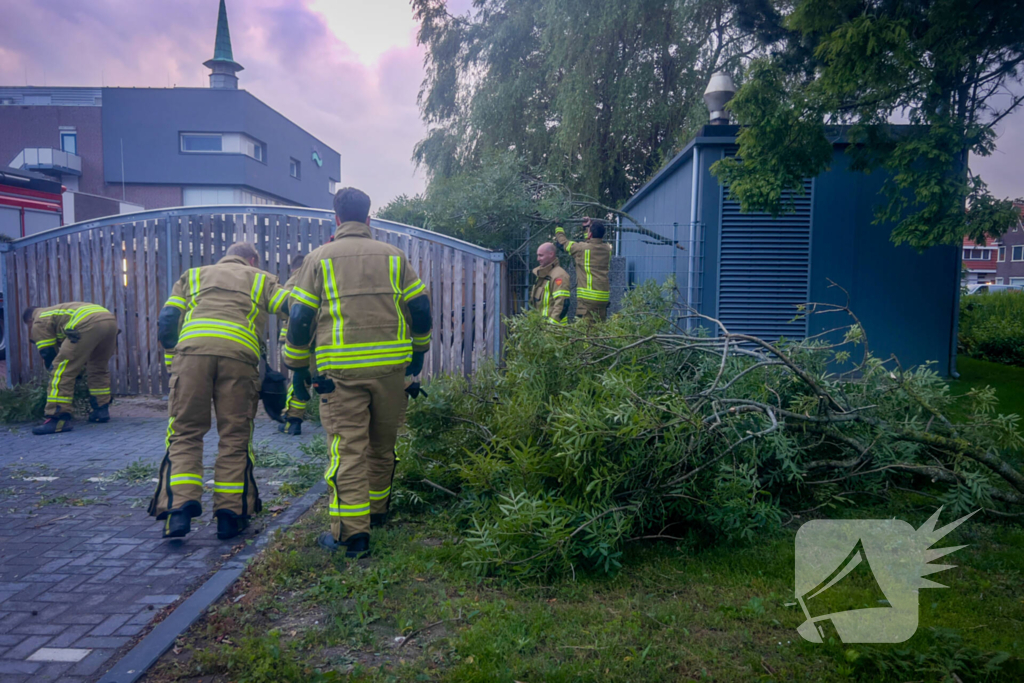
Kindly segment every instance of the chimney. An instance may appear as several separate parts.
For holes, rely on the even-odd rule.
[[[736,88],[731,77],[727,73],[719,71],[713,74],[703,96],[706,105],[710,113],[710,124],[715,125],[725,125],[730,122],[729,115],[725,110],[725,106],[735,94]]]
[[[238,80],[236,73],[244,68],[233,59],[225,0],[220,0],[215,46],[215,53],[213,58],[204,62],[204,66],[211,69],[210,84],[210,89],[238,89]]]

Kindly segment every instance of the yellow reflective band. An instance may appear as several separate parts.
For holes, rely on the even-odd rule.
[[[45,348],[57,345],[56,344],[56,338],[50,338],[52,339],[41,340],[36,343],[37,348]]]
[[[175,418],[173,416],[169,418],[168,429],[167,427],[166,446],[169,451],[171,438],[175,433],[173,427],[174,422]]]
[[[40,313],[40,318],[51,317],[61,315],[73,315],[76,309],[56,309],[54,310],[47,311]]]
[[[188,312],[186,314],[186,321],[190,320],[198,301],[198,297],[200,286],[200,268],[193,268],[188,271],[189,291],[188,293],[190,297]]]
[[[288,406],[299,410],[305,409],[307,407],[308,403],[304,401],[299,401],[295,399],[290,399],[286,402]]]
[[[382,357],[364,360],[348,360],[344,361],[336,360],[321,360],[318,355],[317,364],[317,369],[320,371],[361,368],[378,367],[406,364],[412,361],[412,354],[408,353],[400,356],[386,357]]]
[[[338,448],[340,443],[340,436],[335,435],[332,440],[330,448],[330,452],[331,458],[330,463],[324,475],[325,479],[332,490],[332,505],[337,504],[339,501],[337,488],[335,480],[335,476],[340,464],[340,456]]]
[[[76,310],[71,319],[65,328],[65,330],[69,330],[74,329],[76,325],[86,318],[95,313],[110,313],[105,308],[95,305],[89,305]]]
[[[269,309],[270,313],[277,313],[289,296],[290,293],[287,289],[281,288],[273,297],[270,302]]]
[[[89,391],[90,395],[95,396],[103,395],[107,395],[111,393],[111,391],[109,388],[103,389],[91,389],[90,387]]]
[[[212,318],[196,318],[183,325],[182,332],[199,327],[209,327],[222,328],[240,335],[248,339],[254,344],[258,344],[258,339],[254,331],[242,325],[229,321]]]
[[[225,493],[244,493],[244,482],[218,482],[214,481],[214,492]]]
[[[47,402],[52,403],[73,403],[73,397],[57,396],[51,395],[47,397]]]
[[[388,497],[388,496],[392,487],[388,486],[385,490],[381,491],[376,491],[370,490],[369,493],[370,500],[373,501],[382,500]]]
[[[197,328],[190,330],[188,334],[183,334],[179,339],[179,343],[188,339],[207,338],[218,338],[237,342],[252,351],[258,356],[260,353],[258,346],[253,344],[246,339],[231,332],[213,327],[207,328]]]
[[[564,297],[570,297],[570,292],[566,290],[556,290],[551,296],[555,298]]]
[[[572,249],[572,247],[577,243],[573,241],[568,241],[565,247],[567,251]]]
[[[190,485],[203,486],[202,474],[177,474],[175,475],[171,475],[170,480],[170,486],[181,485]]]
[[[564,229],[563,228],[559,226],[560,227],[556,227],[555,232],[556,234],[560,233],[564,233]]]
[[[262,274],[257,274],[253,282],[250,294],[251,300],[251,308],[247,318],[250,329],[254,330],[254,322],[258,314],[258,305],[262,298],[262,294],[265,282],[265,276]]]
[[[429,331],[423,335],[414,335],[412,339],[414,345],[422,345],[427,344],[431,341],[432,335],[430,331]]]
[[[543,316],[549,316],[549,282],[545,281],[543,288],[542,304],[541,311]]]
[[[171,353],[164,353],[164,359],[165,365],[169,368],[172,364],[175,354]]]
[[[602,302],[610,302],[610,292],[591,289],[581,288],[577,290],[577,297],[580,299]]]
[[[401,273],[401,257],[397,256],[389,256],[389,275],[392,288],[398,322],[397,339],[401,340],[406,339],[405,328],[405,318],[401,310],[400,303],[402,299],[402,293],[400,285]]]
[[[166,301],[165,306],[172,306],[184,310],[186,309],[186,303],[184,298],[175,296],[172,296]]]
[[[370,507],[368,502],[364,504],[349,505],[339,504],[330,504],[329,511],[330,516],[347,517],[352,517],[366,515],[370,514]]]
[[[293,347],[290,343],[286,343],[284,349],[283,353],[285,357],[294,360],[302,360],[310,358],[311,353],[308,349],[304,350]]]
[[[403,300],[408,301],[425,291],[425,284],[420,280],[418,279],[403,291]]]
[[[565,319],[559,320],[553,319],[555,318],[548,317],[547,320],[549,323],[559,325],[567,325],[567,320]]]
[[[299,303],[306,305],[313,308],[318,309],[320,305],[320,299],[312,294],[298,287],[294,287],[291,293],[291,298]]]
[[[334,345],[339,346],[343,344],[343,331],[344,321],[340,311],[340,296],[338,292],[334,271],[333,262],[327,258],[321,261],[323,273],[323,284],[329,300],[329,311],[333,322],[332,329],[332,340]]]
[[[61,379],[64,372],[68,364],[69,360],[62,360],[58,365],[53,374],[50,387],[48,398],[51,402],[70,402],[72,399],[65,397],[61,397],[58,392]]]
[[[587,249],[585,253],[584,262],[584,267],[586,276],[586,280],[587,284],[585,290],[588,290],[593,288],[591,267],[590,263],[591,257],[591,250]]]

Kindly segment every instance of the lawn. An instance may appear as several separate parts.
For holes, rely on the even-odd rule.
[[[212,611],[185,635],[144,680],[267,683],[271,681],[449,681],[453,682],[714,681],[1018,681],[1024,679],[1024,603],[1020,592],[1024,534],[1019,525],[988,520],[967,522],[940,545],[970,544],[950,557],[955,569],[930,577],[951,588],[920,591],[920,629],[906,644],[873,646],[807,643],[794,631],[804,618],[793,602],[794,526],[750,546],[703,549],[687,543],[633,544],[617,576],[575,575],[541,586],[473,576],[461,563],[458,535],[443,509],[401,518],[388,529],[374,533],[374,558],[355,562],[326,556],[315,545],[315,535],[328,525],[324,508],[317,507],[277,541]],[[919,527],[933,508],[904,497],[868,516],[897,516]]]
[[[966,393],[973,388],[979,388],[989,385],[995,389],[999,400],[997,411],[1001,413],[1013,413],[1024,417],[1024,367],[1018,367],[976,359],[961,355],[957,359],[957,366],[961,377],[950,384],[955,393]]]

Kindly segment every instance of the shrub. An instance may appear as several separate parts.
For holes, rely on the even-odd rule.
[[[687,333],[668,322],[669,297],[649,284],[630,294],[623,311],[602,324],[553,328],[533,314],[510,320],[505,368],[485,367],[468,381],[460,376],[434,380],[428,397],[412,402],[408,417],[409,437],[403,444],[403,483],[422,497],[455,495],[453,511],[465,534],[465,562],[483,573],[500,571],[531,575],[573,571],[579,566],[615,571],[627,541],[687,537],[699,542],[743,542],[773,531],[801,510],[848,502],[860,492],[883,496],[890,486],[931,487],[953,513],[1024,504],[1024,476],[1002,461],[1024,446],[1015,416],[993,416],[994,393],[982,389],[956,399],[950,395],[947,383],[927,366],[910,371],[889,367],[868,355],[847,377],[830,374],[829,367],[846,362],[864,334],[854,325],[838,347],[815,342],[769,344],[745,335]],[[955,404],[962,423],[945,416]]]
[[[1024,290],[966,296],[962,299],[960,312],[959,333],[959,348],[961,352],[980,359],[1013,365],[1024,366]]]
[[[0,389],[0,423],[8,424],[30,422],[43,419],[48,387],[48,383],[40,378],[32,381],[15,386],[9,389]],[[89,413],[88,388],[83,377],[79,377],[76,382],[74,400],[71,411],[79,417]]]

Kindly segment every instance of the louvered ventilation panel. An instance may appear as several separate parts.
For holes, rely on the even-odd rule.
[[[772,341],[784,336],[788,339],[799,340],[806,336],[806,318],[792,323],[798,306],[808,301],[809,287],[812,179],[804,181],[804,194],[797,196],[787,192],[786,201],[792,199],[794,211],[773,219],[770,214],[741,213],[739,203],[729,199],[727,189],[723,188],[719,305],[719,318],[730,332],[748,334]]]

